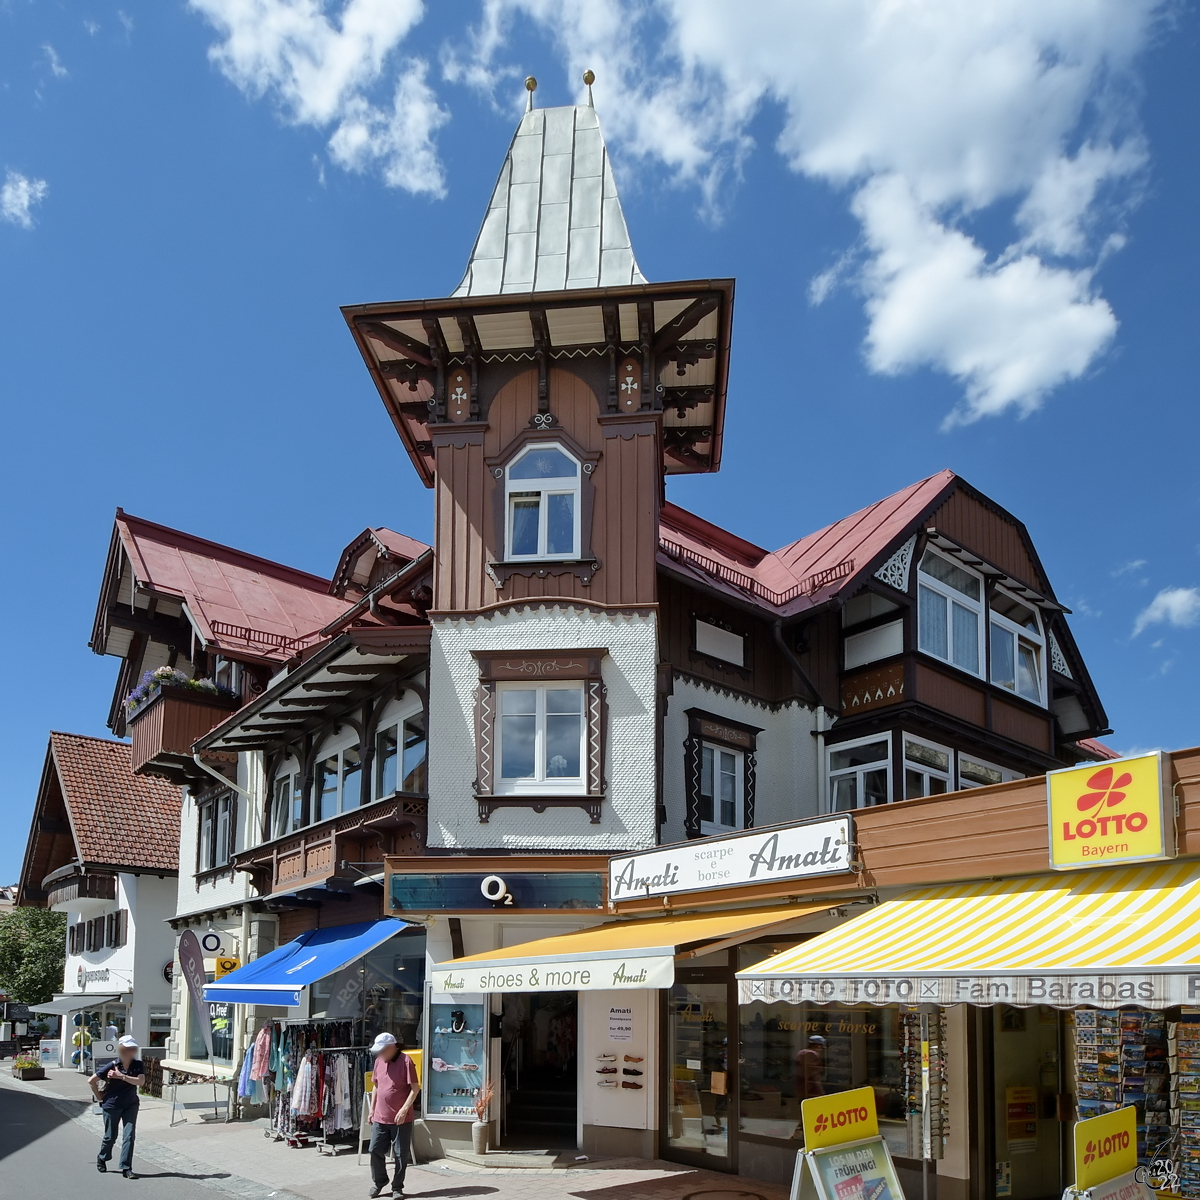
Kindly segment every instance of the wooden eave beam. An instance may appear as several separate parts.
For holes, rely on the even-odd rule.
[[[374,321],[363,321],[360,326],[365,334],[375,340],[402,354],[407,358],[431,369],[434,365],[431,348],[408,336],[380,322]]]
[[[327,697],[315,697],[311,698],[299,697],[285,697],[275,702],[282,706],[304,708],[315,708],[328,706],[332,698]]]
[[[456,318],[464,345],[464,351],[470,376],[469,405],[469,418],[475,420],[479,418],[478,384],[478,373],[481,356],[481,348],[478,333],[473,316],[468,313],[459,313]]]
[[[549,411],[548,381],[548,368],[551,349],[551,342],[545,308],[539,307],[530,309],[529,316],[534,342],[534,354],[538,370],[538,412],[544,413]]]
[[[429,352],[432,364],[436,372],[434,387],[434,398],[433,415],[439,419],[444,419],[446,391],[445,370],[448,357],[448,351],[445,340],[439,321],[436,317],[424,317],[421,322],[429,340]]]
[[[665,325],[655,334],[653,352],[656,356],[678,342],[706,316],[717,308],[720,297],[714,293],[697,298],[685,309]]]
[[[338,692],[349,695],[356,684],[348,681],[346,683],[330,682],[310,682],[302,684],[302,690],[307,691]]]
[[[107,612],[107,620],[109,625],[135,632],[143,633],[170,646],[178,646],[178,639],[184,639],[185,646],[190,636],[190,629],[185,626],[180,618],[154,617],[143,616],[123,605],[110,605]]]
[[[356,675],[375,674],[382,674],[395,670],[399,664],[392,664],[385,663],[376,665],[339,665],[335,664],[329,665],[325,669],[331,673]]]

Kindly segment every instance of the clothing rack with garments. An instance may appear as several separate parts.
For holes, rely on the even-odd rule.
[[[248,1078],[252,1086],[267,1081],[271,1119],[268,1136],[296,1147],[313,1143],[353,1142],[359,1127],[364,1095],[364,1077],[372,1062],[368,1047],[353,1044],[355,1022],[346,1020],[270,1021],[256,1037]]]

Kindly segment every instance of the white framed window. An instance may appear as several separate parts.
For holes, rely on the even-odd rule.
[[[990,599],[990,678],[993,683],[1037,704],[1045,705],[1044,676],[1045,646],[1041,623],[1036,610],[997,588]]]
[[[355,743],[325,756],[318,762],[314,776],[313,809],[311,823],[317,823],[359,807],[361,802],[362,762],[359,746]]]
[[[285,836],[303,825],[303,790],[298,765],[293,758],[290,764],[276,774],[273,788],[268,833],[268,839],[273,839]]]
[[[918,646],[921,651],[977,676],[982,675],[983,609],[982,602],[983,586],[981,577],[931,550],[927,550],[922,557],[918,570]]]
[[[960,752],[958,760],[959,789],[965,789],[992,785],[1023,777],[1017,772],[1003,768]]]
[[[559,792],[584,791],[585,735],[584,689],[582,683],[562,683],[531,685],[501,683],[497,685],[496,752],[499,766],[495,789],[496,793]]]
[[[374,798],[381,799],[398,792],[426,793],[428,784],[427,767],[427,743],[425,715],[419,711],[378,731],[376,735],[374,766]]]
[[[581,464],[556,443],[534,443],[527,448],[507,467],[505,484],[506,530],[506,556],[509,560],[554,559],[575,559],[579,557],[581,510],[580,496]]]
[[[216,658],[213,673],[214,682],[240,696],[242,691],[243,673],[243,666],[240,662],[218,655]]]
[[[234,851],[233,827],[234,811],[233,796],[229,793],[203,801],[198,806],[199,833],[198,837],[197,870],[202,872],[227,866]]]
[[[744,828],[744,757],[742,752],[720,745],[702,743],[699,800],[701,831],[704,836],[727,833]]]
[[[944,794],[952,789],[953,767],[953,753],[950,749],[907,734],[902,734],[904,761],[904,799]]]
[[[827,750],[829,801],[830,812],[839,812],[888,803],[891,799],[890,736],[886,734],[879,737],[838,744]]]

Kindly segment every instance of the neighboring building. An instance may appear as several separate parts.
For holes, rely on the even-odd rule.
[[[16,905],[18,889],[18,885],[13,885],[0,887],[0,913],[13,909]]]
[[[19,905],[51,908],[68,914],[63,988],[48,1005],[34,1006],[34,1011],[64,1016],[63,1065],[87,1066],[87,1045],[130,1033],[150,1055],[163,1056],[170,1028],[173,937],[166,922],[175,912],[180,790],[161,779],[132,774],[129,744],[58,732],[51,734],[18,887]],[[79,1034],[83,1051],[72,1064],[72,1034]]]

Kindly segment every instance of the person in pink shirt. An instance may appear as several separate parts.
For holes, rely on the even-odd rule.
[[[372,1135],[369,1148],[373,1184],[370,1197],[384,1196],[388,1188],[386,1154],[390,1146],[394,1155],[395,1170],[390,1192],[393,1198],[402,1198],[406,1170],[411,1160],[413,1109],[419,1090],[415,1064],[403,1051],[394,1035],[384,1032],[375,1037],[371,1052],[376,1056],[373,1071]]]

